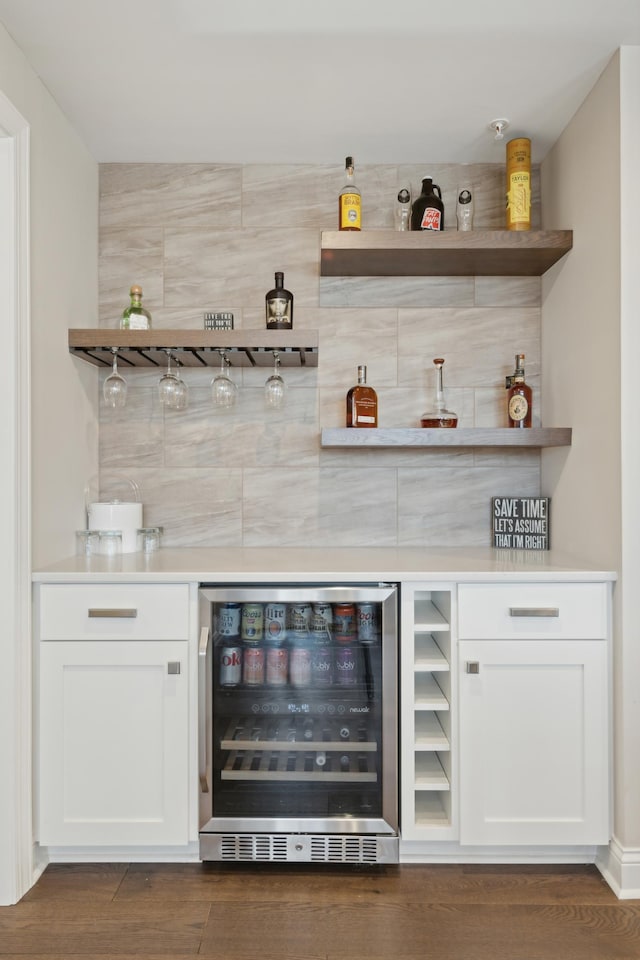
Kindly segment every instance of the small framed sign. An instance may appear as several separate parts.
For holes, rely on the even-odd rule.
[[[498,548],[540,550],[548,550],[550,546],[550,497],[492,497],[492,520],[493,546]]]

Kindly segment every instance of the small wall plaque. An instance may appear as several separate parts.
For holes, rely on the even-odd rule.
[[[234,316],[232,312],[206,312],[204,315],[204,330],[223,330],[234,329]]]
[[[550,546],[550,497],[492,497],[492,520],[493,546],[498,548],[538,550],[548,550]]]

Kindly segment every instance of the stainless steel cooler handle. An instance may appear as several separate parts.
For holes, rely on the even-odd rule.
[[[207,690],[207,665],[210,637],[210,631],[208,627],[202,627],[200,634],[198,668],[198,700],[199,776],[201,793],[209,793],[209,786],[207,778],[207,720],[208,712],[206,704]]]
[[[559,608],[555,607],[549,607],[545,608],[541,607],[511,607],[508,614],[512,617],[529,617],[552,618],[559,618]]]

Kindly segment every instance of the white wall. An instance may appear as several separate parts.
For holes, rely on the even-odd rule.
[[[32,500],[33,562],[36,567],[74,551],[74,530],[84,525],[83,505],[85,481],[97,471],[97,372],[69,355],[66,345],[68,326],[97,326],[98,166],[5,29],[0,23],[0,89],[31,126],[31,276],[32,388]]]
[[[640,449],[636,396],[640,303],[640,246],[635,199],[640,158],[640,140],[637,119],[640,114],[640,48],[622,48],[613,59],[542,165],[543,227],[574,229],[574,248],[565,261],[547,274],[543,282],[542,328],[543,424],[573,426],[573,444],[569,452],[545,451],[542,460],[542,490],[552,496],[552,535],[554,546],[620,572],[614,596],[614,708],[615,714],[614,835],[623,848],[640,848],[640,644],[637,637],[640,609],[637,574],[640,569]]]

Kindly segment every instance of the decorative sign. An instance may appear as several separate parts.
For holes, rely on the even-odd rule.
[[[492,497],[493,546],[498,548],[540,550],[548,550],[550,545],[550,497]]]

